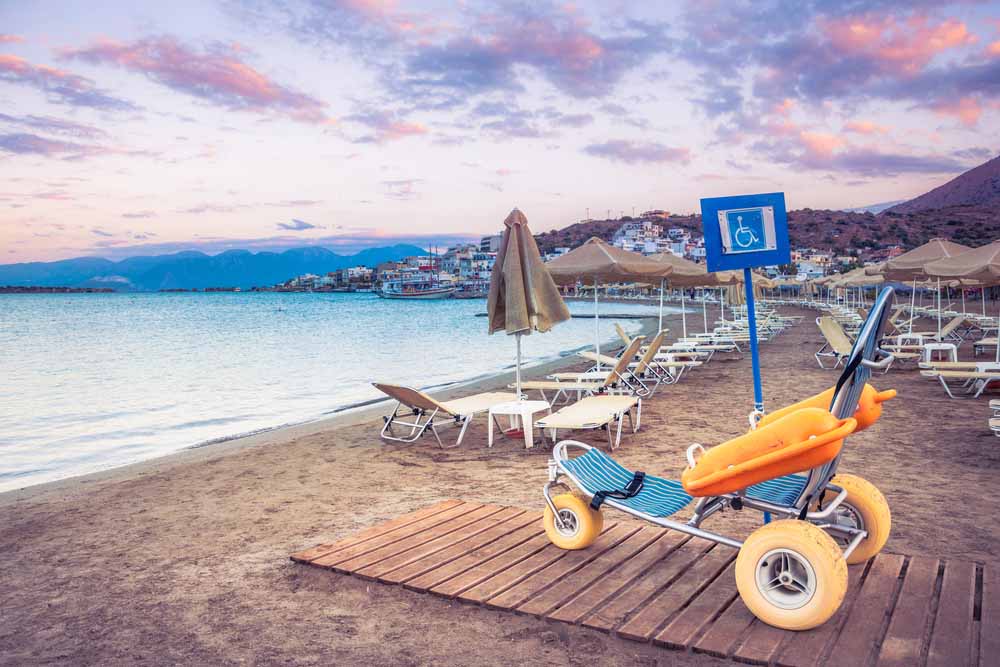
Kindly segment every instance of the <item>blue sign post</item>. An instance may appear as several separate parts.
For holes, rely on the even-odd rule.
[[[762,391],[752,277],[751,267],[785,264],[790,261],[786,210],[783,192],[701,199],[701,207],[708,271],[717,271],[743,269],[753,370],[755,414],[763,414],[764,405]]]

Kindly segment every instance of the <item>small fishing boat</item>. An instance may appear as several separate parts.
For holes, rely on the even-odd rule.
[[[458,287],[444,285],[436,278],[428,276],[416,276],[409,278],[385,281],[377,292],[379,297],[389,299],[443,299],[452,298]]]

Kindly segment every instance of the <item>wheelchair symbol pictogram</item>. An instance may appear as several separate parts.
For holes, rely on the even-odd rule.
[[[743,216],[737,216],[738,227],[733,233],[734,241],[737,246],[741,248],[749,248],[754,246],[759,243],[759,239],[752,229],[743,226]]]

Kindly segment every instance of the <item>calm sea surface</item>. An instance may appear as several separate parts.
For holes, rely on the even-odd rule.
[[[386,301],[369,294],[125,294],[121,295],[0,295],[0,492],[147,459],[212,440],[317,418],[337,409],[381,396],[369,383],[379,380],[427,388],[469,379],[511,367],[515,353],[514,337],[487,334],[484,300]],[[524,337],[523,350],[526,361],[533,364],[593,343],[594,321],[574,318],[545,333]],[[601,307],[605,313],[656,313],[655,307],[632,304],[608,304]],[[601,321],[602,341],[614,338],[613,321]],[[571,312],[591,314],[593,304],[573,302]],[[638,331],[639,320],[624,320],[626,330]]]

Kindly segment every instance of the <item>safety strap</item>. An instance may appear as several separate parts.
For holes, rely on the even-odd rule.
[[[599,491],[594,494],[590,503],[590,507],[595,510],[598,510],[606,498],[625,499],[631,498],[637,495],[643,489],[645,473],[641,471],[636,471],[632,479],[626,485],[624,490]]]

